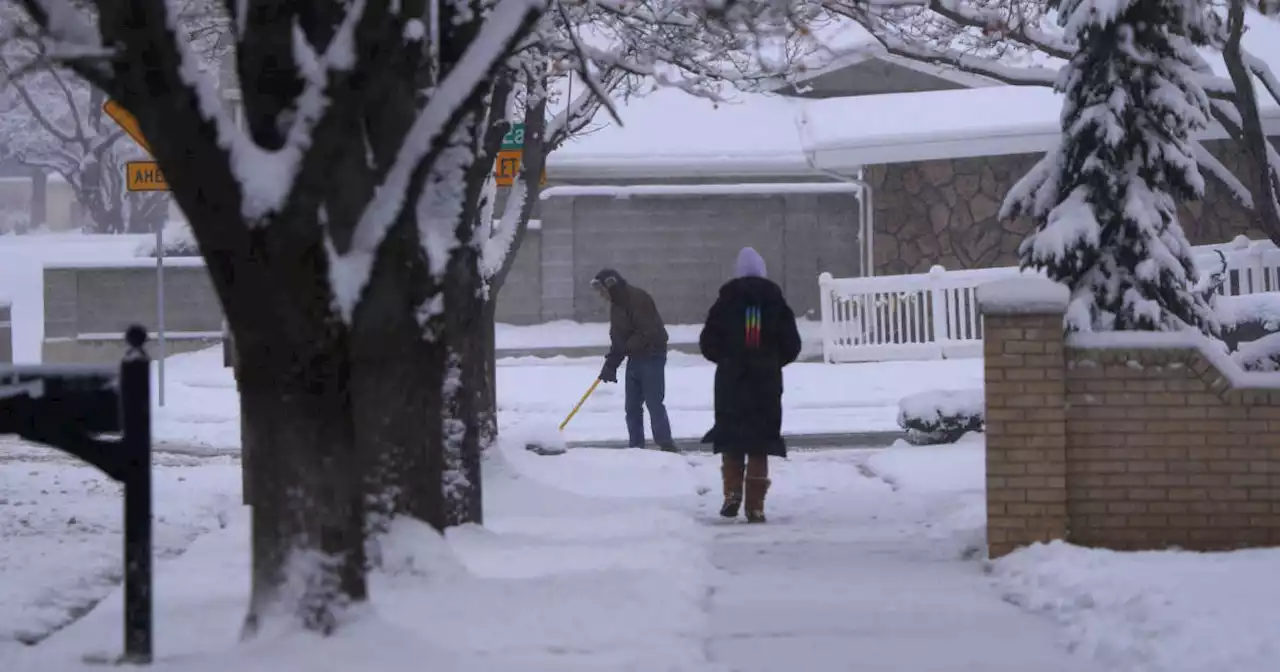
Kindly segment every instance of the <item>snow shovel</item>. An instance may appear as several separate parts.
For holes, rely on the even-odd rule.
[[[535,439],[526,444],[526,449],[540,455],[554,455],[563,454],[567,449],[562,433],[567,424],[576,414],[597,387],[602,380],[596,379],[565,419],[559,426],[560,433],[553,438],[549,437],[545,442]]]
[[[577,404],[559,426],[559,430],[562,432],[569,422],[576,414],[585,402],[591,395],[600,383],[602,381],[597,378],[592,384]]]

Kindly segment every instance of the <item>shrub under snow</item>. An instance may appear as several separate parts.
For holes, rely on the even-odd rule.
[[[1254,371],[1271,372],[1280,371],[1280,333],[1272,333],[1255,340],[1240,344],[1237,350],[1231,356],[1245,371]]]
[[[185,222],[173,220],[166,223],[163,234],[164,256],[169,257],[200,257],[200,252],[189,225]],[[157,250],[154,239],[148,239],[135,250],[135,255],[139,257],[157,257]]]
[[[929,445],[955,442],[968,432],[984,431],[984,391],[980,389],[961,390],[935,390],[915,394],[902,398],[899,402],[898,424],[906,431],[908,442],[917,445]]]

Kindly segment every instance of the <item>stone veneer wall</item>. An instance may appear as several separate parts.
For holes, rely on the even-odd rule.
[[[988,542],[991,558],[1032,542],[1064,539],[1081,545],[1130,550],[1178,547],[1203,551],[1280,544],[1280,389],[1239,388],[1197,348],[1187,345],[1157,349],[1138,346],[1145,335],[1120,335],[1134,339],[1133,347],[1080,344],[1062,339],[1062,310],[1016,311],[984,306],[987,329],[984,345],[986,394]]]
[[[866,174],[874,192],[876,274],[923,273],[936,263],[950,270],[1016,265],[1018,245],[1032,229],[1031,220],[1024,218],[1001,222],[996,216],[1006,193],[1040,158],[1037,154],[1010,155],[913,162],[869,167]],[[1267,237],[1252,226],[1252,212],[1240,205],[1221,182],[1209,177],[1204,200],[1180,207],[1183,226],[1192,244],[1223,243],[1241,234],[1254,238]],[[1239,177],[1251,179],[1251,171],[1242,171],[1243,157],[1233,141],[1208,141],[1204,145]]]

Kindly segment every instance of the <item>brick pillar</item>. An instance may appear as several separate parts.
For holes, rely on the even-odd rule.
[[[986,448],[987,533],[989,557],[995,558],[1033,542],[1067,538],[1066,482],[1065,376],[1063,318],[1067,297],[1065,288],[1043,279],[1022,276],[985,285],[979,291],[984,323],[984,357]]]

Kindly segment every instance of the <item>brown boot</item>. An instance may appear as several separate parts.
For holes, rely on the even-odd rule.
[[[723,455],[722,462],[722,469],[724,500],[720,513],[721,517],[732,518],[737,517],[743,498],[745,463],[728,455]]]
[[[771,482],[769,478],[757,476],[745,476],[745,496],[746,518],[749,523],[763,523],[767,521],[764,512],[764,503],[766,494]]]

